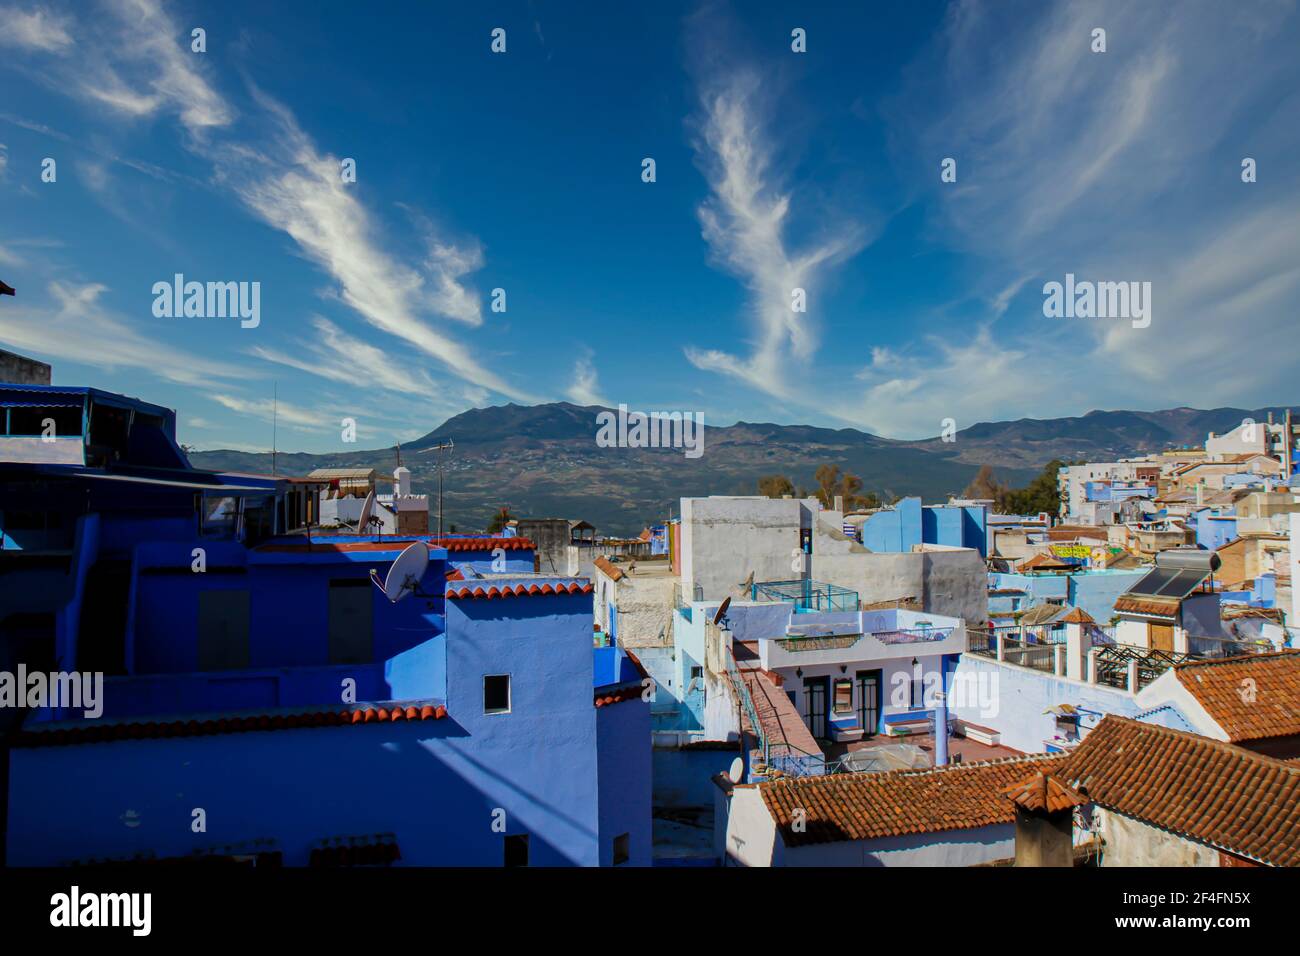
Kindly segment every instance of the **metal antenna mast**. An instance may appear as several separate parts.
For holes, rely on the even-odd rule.
[[[276,469],[277,455],[276,432],[278,421],[278,380],[273,385],[273,451],[272,474],[274,477],[277,473]]]
[[[443,524],[443,502],[444,452],[454,449],[454,442],[451,438],[432,446],[431,450],[435,452],[435,457],[438,476],[438,537],[442,537],[444,533]]]

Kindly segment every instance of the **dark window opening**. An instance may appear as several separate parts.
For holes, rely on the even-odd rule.
[[[373,659],[373,604],[374,588],[368,578],[341,578],[330,580],[328,591],[328,635],[329,659],[331,664],[353,664],[370,663]]]
[[[527,867],[529,862],[529,837],[526,833],[518,835],[505,835],[504,840],[504,867]]]
[[[80,437],[82,429],[82,409],[78,407],[14,407],[9,409],[8,434],[14,436],[25,436],[32,437],[50,434],[55,437]],[[51,430],[47,431],[47,420],[52,422]]]
[[[624,833],[614,838],[613,843],[613,865],[617,866],[627,862],[630,858],[630,834]]]
[[[484,714],[509,713],[511,705],[510,675],[490,675],[484,677]]]
[[[108,464],[125,457],[128,448],[131,419],[130,411],[103,405],[92,405],[90,420],[88,444],[93,450],[89,464]]]

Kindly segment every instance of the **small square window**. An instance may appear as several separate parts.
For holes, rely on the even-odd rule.
[[[497,714],[510,712],[511,706],[511,680],[509,675],[489,675],[484,677],[484,714]]]
[[[526,833],[517,835],[505,835],[504,840],[504,867],[527,867],[529,862],[529,837]]]
[[[630,858],[630,834],[625,833],[614,838],[613,843],[613,865],[617,866],[627,862]]]

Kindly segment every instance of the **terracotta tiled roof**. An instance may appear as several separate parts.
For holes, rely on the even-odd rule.
[[[339,867],[385,865],[401,860],[401,854],[394,834],[384,834],[374,837],[351,839],[347,842],[313,848],[310,853],[309,866],[316,867]]]
[[[306,540],[290,542],[272,542],[259,546],[254,550],[264,553],[339,553],[399,551],[418,540],[430,547],[444,548],[450,552],[506,550],[534,549],[535,545],[529,539],[520,537],[466,538],[415,538],[407,536],[390,536],[372,539],[368,536],[359,536],[355,541],[334,541]]]
[[[1233,743],[1300,734],[1300,651],[1288,650],[1280,652],[1176,665],[1174,670],[1179,681],[1223,730]]]
[[[397,703],[387,706],[370,704],[342,710],[219,716],[201,719],[118,722],[87,721],[74,725],[64,724],[50,730],[26,730],[13,738],[13,745],[30,747],[93,743],[119,740],[201,736],[244,732],[295,729],[402,721],[438,720],[447,715],[445,706],[436,703],[406,704]]]
[[[593,565],[600,570],[607,576],[616,582],[622,580],[626,575],[624,571],[615,565],[602,555],[594,559]]]
[[[757,785],[786,845],[793,846],[969,829],[1014,822],[1014,806],[1001,792],[1035,770],[1051,773],[1063,759],[1060,755],[1041,754],[995,761],[951,765],[937,769],[791,778]],[[794,832],[795,809],[804,810],[803,832]]]
[[[1058,623],[1096,624],[1096,622],[1087,612],[1078,607],[1073,607],[1066,615],[1059,619]]]
[[[1017,571],[1036,570],[1060,570],[1075,569],[1076,566],[1045,554],[1039,553],[1021,561],[1017,567]]]
[[[1017,805],[1027,810],[1036,811],[1056,812],[1084,804],[1089,802],[1075,791],[1058,780],[1054,775],[1046,774],[1040,770],[1011,786],[1003,788],[1001,792]]]
[[[1115,611],[1162,617],[1176,617],[1180,606],[1180,601],[1176,599],[1153,597],[1140,597],[1128,595],[1121,595],[1115,602],[1114,607]]]
[[[464,586],[458,588],[448,587],[445,594],[448,599],[481,598],[501,598],[517,596],[529,596],[567,594],[590,594],[594,590],[590,582],[568,581],[537,583],[507,583],[500,586],[479,584],[472,587]]]
[[[472,538],[431,538],[427,540],[429,544],[436,547],[441,547],[451,552],[462,551],[489,551],[499,548],[506,550],[514,550],[535,549],[534,543],[526,537],[513,536],[507,537]]]
[[[1280,866],[1300,866],[1300,767],[1225,742],[1108,714],[1079,744],[1056,773],[1095,804],[1198,843],[1263,863]]]
[[[598,692],[594,698],[594,704],[597,708],[640,698],[645,690],[641,684],[634,684],[603,692]]]

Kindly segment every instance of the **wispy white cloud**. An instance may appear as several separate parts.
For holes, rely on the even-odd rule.
[[[99,301],[108,288],[100,283],[76,283],[55,281],[48,285],[49,304],[39,307],[27,306],[25,300],[6,305],[5,323],[0,324],[0,341],[19,350],[108,370],[124,368],[142,370],[164,380],[190,386],[208,386],[217,381],[248,379],[256,375],[245,366],[215,360],[170,344],[163,319],[152,327],[108,311]]]
[[[427,398],[438,397],[445,392],[425,369],[406,367],[396,351],[386,351],[346,333],[336,324],[317,314],[309,320],[317,335],[301,335],[295,345],[295,355],[269,346],[255,346],[248,349],[249,354],[266,360],[351,386],[364,382],[367,388],[377,388],[400,394]]]
[[[332,430],[338,427],[332,419],[332,409],[307,409],[293,403],[271,397],[253,399],[222,393],[214,393],[211,398],[224,407],[241,415],[305,432],[323,432]]]
[[[73,40],[68,31],[69,20],[39,8],[27,10],[16,6],[0,6],[0,22],[4,25],[0,32],[0,47],[8,46],[43,52],[61,52],[73,46]]]
[[[712,193],[698,211],[704,236],[717,263],[743,280],[751,295],[752,351],[745,357],[724,350],[687,347],[687,359],[698,368],[726,373],[778,398],[790,396],[790,362],[807,363],[817,350],[818,334],[811,317],[816,314],[821,281],[829,267],[857,252],[866,240],[860,224],[841,223],[796,252],[791,250],[787,238],[792,198],[773,168],[772,150],[763,127],[763,86],[756,72],[740,69],[706,79],[702,87],[700,129],[696,147]],[[794,290],[805,290],[808,312],[795,311]]]
[[[51,82],[58,89],[104,105],[124,117],[174,114],[190,136],[186,144],[195,154],[211,161],[217,186],[230,190],[256,218],[291,237],[305,256],[337,282],[337,297],[374,327],[437,361],[444,373],[476,397],[492,392],[527,402],[533,398],[484,366],[467,345],[436,327],[441,320],[477,327],[483,323],[482,301],[463,279],[484,265],[482,249],[476,239],[453,240],[419,216],[427,248],[422,258],[412,262],[385,249],[379,238],[385,232],[361,200],[358,186],[342,183],[339,158],[321,150],[284,105],[249,84],[255,110],[235,130],[236,109],[214,86],[203,58],[190,52],[188,27],[182,29],[158,0],[105,0],[116,19],[96,23],[101,42],[63,50]],[[102,162],[82,169],[88,184],[102,200],[110,194],[108,172]],[[140,169],[153,175],[167,171]]]
[[[588,406],[596,405],[609,407],[610,403],[600,392],[597,371],[594,364],[594,356],[588,349],[575,359],[571,383],[565,394],[568,399],[577,405]]]
[[[1034,357],[1026,347],[1008,347],[997,342],[987,324],[962,341],[939,335],[925,337],[905,353],[882,349],[873,350],[870,363],[857,372],[856,379],[865,385],[856,397],[851,390],[836,391],[840,398],[831,397],[826,411],[840,419],[881,434],[929,437],[942,432],[944,419],[952,418],[960,429],[975,423],[976,409],[991,407],[1005,400],[1009,382],[1015,382],[1016,400],[1022,408],[1049,409],[1062,395],[1055,378],[1034,374]]]
[[[375,237],[378,231],[352,187],[342,181],[339,158],[321,153],[285,107],[257,92],[254,96],[274,120],[274,135],[257,146],[226,150],[217,167],[220,180],[237,194],[246,207],[266,223],[289,234],[310,259],[328,272],[339,284],[339,298],[376,328],[407,342],[440,362],[447,373],[514,398],[524,394],[481,365],[466,347],[420,317],[426,311],[465,321],[470,315],[466,294],[455,278],[476,263],[475,253],[447,243],[430,249],[434,289],[423,274],[382,250]]]
[[[890,433],[934,434],[934,412],[945,407],[985,421],[1041,413],[1075,414],[1097,407],[1159,407],[1276,401],[1295,375],[1291,350],[1259,348],[1262,342],[1286,340],[1294,326],[1294,300],[1300,289],[1300,163],[1300,95],[1277,92],[1300,89],[1300,63],[1290,52],[1300,35],[1294,3],[1230,7],[1191,0],[1176,19],[1149,5],[1108,2],[1021,6],[955,3],[933,48],[913,65],[902,95],[884,111],[897,131],[900,170],[936,168],[939,156],[959,159],[958,189],[929,175],[917,191],[930,196],[937,213],[933,239],[973,258],[971,298],[987,302],[986,318],[998,320],[996,333],[943,332],[943,341],[969,341],[975,352],[950,345],[913,364],[905,375],[874,379],[862,399],[837,412]],[[1041,286],[1068,273],[1091,280],[1150,281],[1154,304],[1151,327],[1135,330],[1127,320],[1051,320],[1041,316]],[[1241,183],[1239,162],[1243,156],[1268,157],[1269,176],[1255,184]],[[965,361],[994,381],[1000,368],[1017,373],[994,390],[970,379]],[[1047,369],[1061,386],[1042,393],[1034,369]],[[1107,53],[1091,52],[1094,27],[1107,29]]]

